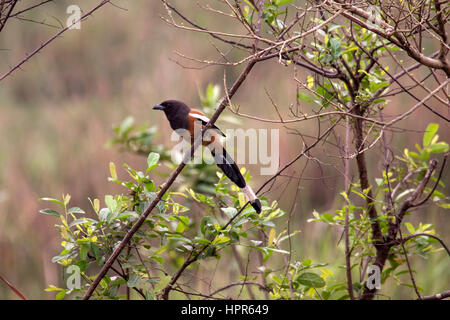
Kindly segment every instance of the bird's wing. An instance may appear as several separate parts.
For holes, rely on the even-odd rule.
[[[192,108],[188,115],[196,119],[201,121],[203,125],[206,125],[210,120],[209,118],[199,111]],[[212,128],[216,129],[223,137],[227,137],[225,135],[217,126],[213,125]]]

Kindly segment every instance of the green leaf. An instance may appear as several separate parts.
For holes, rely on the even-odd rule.
[[[47,292],[58,291],[64,291],[64,289],[56,287],[53,285],[49,285],[49,287],[43,290]]]
[[[67,254],[63,254],[61,255],[55,256],[51,259],[52,263],[55,263],[61,260],[66,259],[72,254],[68,253],[65,253]]]
[[[198,237],[195,237],[193,241],[194,242],[202,244],[209,244],[212,242],[207,239]]]
[[[334,223],[334,218],[330,213],[326,212],[323,215],[324,219],[328,221],[329,222]]]
[[[331,53],[333,60],[337,60],[340,57],[341,53],[341,45],[340,41],[335,38],[330,38],[328,44],[329,45],[331,49]]]
[[[415,229],[412,225],[411,223],[407,222],[406,221],[405,225],[407,228],[410,234],[414,234],[415,233]]]
[[[133,117],[129,116],[130,117],[125,118],[122,122],[119,128],[119,133],[122,135],[126,135],[132,128],[132,124],[133,126],[134,121]]]
[[[69,227],[71,227],[81,224],[88,222],[90,222],[86,219],[82,218],[81,219],[77,219],[72,221],[69,225]]]
[[[131,217],[138,218],[139,216],[136,212],[132,211],[126,211],[122,212],[113,219],[125,219]]]
[[[133,273],[130,277],[128,281],[127,282],[127,286],[130,288],[136,287],[140,281],[142,279],[139,276]]]
[[[63,290],[59,292],[56,296],[56,300],[63,300],[64,296],[65,298],[66,292],[67,291]]]
[[[90,245],[86,243],[80,243],[80,259],[84,261],[87,259],[87,255],[89,251],[90,247]]]
[[[372,92],[374,92],[384,87],[386,87],[390,85],[388,82],[382,82],[376,83],[372,82],[370,85],[370,88]]]
[[[297,94],[297,98],[305,102],[309,103],[313,102],[313,99],[307,95],[302,93],[303,92],[298,92]]]
[[[74,207],[70,208],[67,212],[69,213],[84,214],[85,214],[85,211],[78,207]]]
[[[61,205],[62,206],[64,206],[64,203],[62,201],[52,198],[45,197],[38,199],[41,201],[47,201],[57,203]]]
[[[233,207],[229,207],[225,208],[221,208],[222,211],[230,218],[231,218],[237,213],[237,209]]]
[[[447,143],[443,142],[437,142],[439,143],[432,144],[430,147],[430,152],[433,153],[444,153],[448,151],[449,150],[449,146]]]
[[[60,217],[60,213],[57,212],[57,211],[50,209],[43,209],[38,211],[40,212],[40,213],[54,216],[59,217]]]
[[[228,242],[230,241],[230,238],[229,238],[225,236],[219,236],[215,238],[212,243],[214,245],[216,245]]]
[[[310,272],[306,272],[301,274],[297,277],[296,282],[307,287],[320,288],[324,287],[326,284],[324,280],[318,275],[314,273]]]
[[[152,152],[151,152],[148,157],[147,160],[148,167],[147,169],[147,173],[158,166],[158,162],[160,158],[160,156],[158,153]]]
[[[175,232],[180,234],[184,232],[188,226],[189,224],[189,218],[185,216],[175,216],[173,217],[180,221],[177,226]]]
[[[106,221],[107,218],[111,211],[107,208],[103,208],[99,211],[99,215],[98,213],[100,220],[101,221]]]
[[[117,176],[115,164],[113,162],[109,162],[111,163],[109,164],[111,177],[113,180],[117,180],[118,177]]]
[[[264,249],[268,249],[266,250],[270,252],[275,252],[288,255],[291,253],[288,251],[279,249],[271,247],[267,247]]]
[[[344,191],[343,191],[339,194],[347,201],[345,202],[350,203],[350,201],[346,192]]]
[[[105,202],[107,206],[111,213],[112,213],[116,210],[117,206],[117,202],[112,195],[106,195],[105,198]]]
[[[205,234],[207,230],[207,226],[210,224],[212,224],[212,218],[210,216],[206,216],[202,218],[200,226],[201,232],[203,234]]]
[[[434,123],[430,123],[427,127],[426,131],[424,134],[423,141],[423,145],[424,147],[428,146],[436,133],[439,127],[439,125]]]
[[[334,30],[339,28],[343,28],[345,26],[341,25],[335,25],[331,26],[328,30],[328,32],[330,32]]]
[[[277,6],[281,6],[289,3],[293,1],[294,0],[277,0],[276,3]]]

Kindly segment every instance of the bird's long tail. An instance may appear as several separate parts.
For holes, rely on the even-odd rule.
[[[250,186],[247,184],[238,167],[234,161],[224,148],[222,148],[222,152],[214,152],[214,150],[210,150],[215,159],[217,165],[231,181],[237,185],[243,192],[252,206],[256,210],[257,214],[261,212],[261,203]]]

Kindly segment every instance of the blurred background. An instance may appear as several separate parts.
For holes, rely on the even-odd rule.
[[[223,87],[224,69],[229,85],[243,68],[215,66],[200,68],[193,62],[180,59],[175,50],[196,58],[214,59],[218,56],[207,35],[178,30],[167,24],[159,17],[166,13],[159,1],[123,0],[103,7],[81,24],[81,30],[69,30],[15,72],[0,83],[0,274],[31,299],[54,299],[54,294],[43,291],[50,284],[59,285],[62,280],[62,268],[50,261],[61,249],[54,225],[55,218],[37,213],[48,204],[37,201],[41,196],[60,198],[62,193],[72,194],[71,204],[89,210],[88,197],[103,199],[103,195],[122,192],[119,186],[108,182],[109,162],[126,163],[137,169],[146,167],[145,158],[104,145],[114,136],[112,128],[129,116],[133,116],[137,124],[160,127],[158,142],[170,146],[169,127],[162,113],[151,110],[152,106],[166,99],[180,99],[192,106],[200,105],[199,93],[203,93],[209,83]],[[299,186],[297,205],[291,217],[291,230],[302,230],[292,240],[293,259],[311,258],[315,262],[328,262],[334,265],[345,264],[339,232],[319,223],[307,223],[314,209],[320,212],[334,211],[343,201],[335,196],[345,188],[340,173],[332,166],[308,163]],[[0,70],[2,74],[57,32],[68,17],[66,10],[69,5],[78,4],[85,13],[97,4],[98,0],[54,1],[25,14],[26,19],[10,19],[0,36]],[[296,85],[293,79],[295,69],[278,64],[275,60],[256,67],[233,100],[245,113],[273,119],[278,118],[265,93],[266,88],[286,116],[296,97]],[[449,257],[442,251],[427,258],[416,256],[411,261],[416,271],[416,281],[427,295],[447,290],[450,282]],[[400,156],[404,148],[413,149],[416,142],[421,142],[423,131],[430,122],[440,123],[440,139],[449,142],[450,132],[448,125],[425,110],[421,109],[400,124],[400,128],[411,129],[390,137],[393,152]],[[287,128],[317,136],[318,121],[309,121],[280,127],[280,165],[284,164],[301,150],[301,139]],[[407,221],[433,223],[437,232],[446,243],[450,243],[449,212],[435,205],[417,210]],[[208,14],[189,1],[173,1],[181,10],[200,24],[212,26],[216,30],[233,30],[229,20]],[[298,182],[281,181],[266,196],[271,200],[278,200],[286,212],[291,209]],[[383,162],[381,146],[367,152],[370,179],[380,176]],[[405,299],[414,298],[413,289],[399,286],[393,280],[383,288],[392,298]],[[397,114],[414,103],[405,94],[392,98],[386,110],[387,115]],[[321,144],[314,150],[314,156],[342,167],[340,160],[322,158],[328,153],[326,144]],[[252,184],[256,188],[269,177],[259,176],[259,165],[249,166],[253,177]],[[243,128],[266,128],[267,124],[241,118]],[[0,300],[17,298],[4,284],[0,282]],[[289,171],[297,174],[306,167],[303,159]],[[443,179],[449,192],[449,173],[445,172]],[[227,272],[219,273],[226,278],[229,274],[226,264],[221,266]],[[234,125],[218,121],[223,129]],[[403,282],[408,282],[408,276],[404,274]],[[228,110],[223,115],[233,115]],[[337,136],[344,131],[337,129]],[[307,74],[303,69],[301,78]]]

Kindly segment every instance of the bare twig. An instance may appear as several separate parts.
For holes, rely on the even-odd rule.
[[[448,290],[441,293],[436,294],[428,296],[423,296],[421,300],[441,300],[446,299],[450,297],[450,290]]]
[[[2,280],[13,292],[23,300],[27,300],[23,294],[16,288],[3,277],[0,274],[0,280]]]
[[[102,0],[100,3],[85,14],[79,19],[75,21],[71,24],[62,29],[29,54],[18,63],[0,77],[0,81],[4,80],[8,76],[18,69],[32,57],[38,53],[49,44],[60,36],[65,32],[73,25],[79,22],[84,20],[94,13],[97,10],[102,7],[106,4],[110,2],[110,0]],[[1,27],[0,30],[1,32]]]

